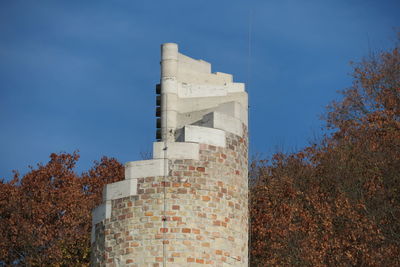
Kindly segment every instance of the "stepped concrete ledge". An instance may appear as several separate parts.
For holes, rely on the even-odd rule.
[[[242,136],[243,132],[243,127],[242,122],[238,119],[234,117],[218,112],[211,112],[202,117],[204,118],[202,118],[196,125],[206,127],[218,129],[226,131],[235,134],[239,136]]]
[[[153,157],[156,159],[165,159],[163,158],[172,159],[188,159],[199,160],[199,143],[173,142],[153,142]]]
[[[154,159],[149,160],[135,161],[127,162],[125,165],[125,179],[131,179],[147,177],[163,176],[166,168],[167,170],[169,166],[165,166],[166,162],[160,158],[156,158]]]
[[[198,126],[194,125],[186,125],[183,129],[183,138],[184,142],[190,142],[199,143],[217,146],[222,147],[226,147],[226,135],[225,131],[218,129],[211,128]]]
[[[103,192],[103,201],[109,201],[134,195],[138,194],[137,193],[137,179],[128,179],[120,181],[114,183],[108,184],[104,187]]]

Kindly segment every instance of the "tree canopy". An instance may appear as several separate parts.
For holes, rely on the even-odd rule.
[[[0,183],[0,248],[0,264],[13,265],[44,266],[82,266],[89,265],[90,251],[91,210],[101,202],[101,192],[104,184],[123,179],[123,166],[115,159],[104,157],[91,168],[88,172],[78,175],[74,170],[77,161],[80,156],[76,153],[71,154],[62,153],[58,154],[51,154],[49,162],[44,165],[40,164],[21,178],[16,172],[13,180],[8,182],[2,181]]]
[[[341,101],[333,102],[326,113],[327,129],[334,131],[328,135],[320,143],[314,144],[297,153],[291,154],[275,154],[269,163],[265,160],[253,162],[251,197],[251,258],[252,266],[288,265],[311,266],[346,266],[350,265],[365,266],[400,266],[400,95],[400,48],[397,44],[393,49],[369,56],[354,66],[354,81],[351,87],[342,91],[343,97]]]

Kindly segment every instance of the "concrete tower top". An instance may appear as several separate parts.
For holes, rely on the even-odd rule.
[[[237,83],[233,82],[233,77],[229,74],[219,72],[211,73],[211,64],[205,61],[194,59],[182,54],[178,50],[178,45],[174,43],[166,43],[161,46],[161,76],[160,83],[161,87],[160,124],[161,131],[158,140],[173,142],[179,140],[180,132],[185,125],[196,125],[216,128],[205,121],[213,112],[226,115],[232,117],[237,120],[235,130],[231,126],[228,130],[227,125],[220,125],[223,129],[232,132],[241,136],[241,124],[244,123],[247,127],[247,95],[245,91],[243,83]]]

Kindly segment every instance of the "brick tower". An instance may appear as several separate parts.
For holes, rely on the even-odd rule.
[[[125,163],[125,180],[107,185],[103,192],[103,204],[93,210],[92,250],[92,266],[219,266],[248,266],[248,135],[247,131],[248,119],[248,100],[243,83],[234,83],[232,75],[218,72],[211,74],[211,64],[202,60],[195,60],[178,52],[178,44],[166,43],[161,46],[161,82],[156,86],[157,100],[157,141],[153,145],[153,159]]]

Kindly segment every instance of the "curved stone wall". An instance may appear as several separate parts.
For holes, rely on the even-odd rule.
[[[93,265],[106,266],[173,266],[192,266],[207,264],[213,266],[247,266],[248,218],[247,157],[247,133],[242,137],[229,133],[226,138],[226,147],[219,147],[200,143],[199,160],[187,159],[180,159],[170,160],[169,165],[168,176],[144,177],[138,179],[138,190],[137,195],[117,199],[112,201],[111,217],[96,225],[96,243],[93,247],[94,251]]]

